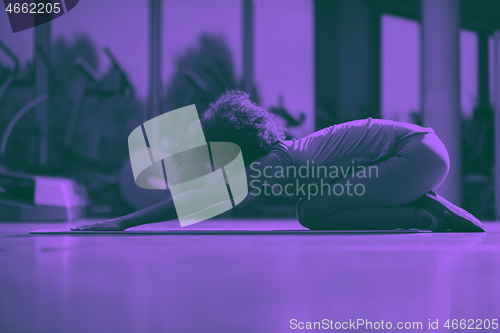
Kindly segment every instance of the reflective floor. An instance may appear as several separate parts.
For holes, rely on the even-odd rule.
[[[62,224],[33,223],[29,224],[0,223],[0,332],[10,333],[25,332],[93,332],[242,332],[294,332],[309,322],[321,322],[324,331],[343,323],[369,321],[375,326],[358,326],[358,331],[375,331],[376,322],[390,322],[394,330],[399,322],[417,326],[407,331],[416,331],[421,321],[421,332],[459,332],[451,327],[451,319],[481,319],[482,332],[500,330],[486,329],[486,319],[500,319],[500,223],[486,223],[490,232],[483,234],[395,234],[279,235],[28,235],[28,231],[44,228],[62,228]],[[290,221],[211,221],[198,224],[200,228],[301,228],[296,222]],[[141,228],[167,228],[175,226],[164,223]],[[438,330],[428,330],[429,320],[438,325]],[[443,326],[450,318],[450,330]]]

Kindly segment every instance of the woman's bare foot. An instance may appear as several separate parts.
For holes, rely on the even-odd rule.
[[[92,224],[80,226],[71,228],[71,231],[122,231],[126,229],[127,227],[125,224],[125,220],[121,218],[115,218],[117,219],[107,220]]]

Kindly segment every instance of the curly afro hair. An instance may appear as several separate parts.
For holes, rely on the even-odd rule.
[[[249,98],[248,94],[240,91],[227,91],[221,95],[218,99],[210,104],[206,111],[202,114],[201,121],[202,125],[207,141],[212,142],[231,142],[236,144],[241,148],[243,157],[246,165],[250,164],[255,159],[266,154],[270,149],[276,143],[285,139],[285,128],[278,127],[273,120],[273,115],[266,110],[254,104]]]

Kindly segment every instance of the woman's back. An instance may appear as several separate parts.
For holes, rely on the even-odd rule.
[[[328,127],[299,139],[288,140],[284,142],[287,152],[295,166],[299,167],[308,163],[318,165],[330,166],[346,160],[353,161],[357,164],[361,165],[378,160],[385,157],[392,152],[395,140],[395,122],[390,120],[384,120],[368,118],[348,122]]]
[[[302,138],[283,141],[275,145],[268,154],[256,160],[250,170],[262,170],[267,166],[266,179],[270,184],[299,179],[299,183],[317,183],[322,179],[329,182],[358,167],[373,164],[392,155],[397,141],[403,137],[420,133],[427,133],[433,130],[415,125],[388,120],[367,118],[343,123],[325,128]],[[252,177],[252,171],[248,176]],[[260,173],[256,171],[253,175]],[[303,170],[300,174],[299,169]]]

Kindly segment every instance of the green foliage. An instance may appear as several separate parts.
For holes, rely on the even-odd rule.
[[[224,92],[228,90],[238,89],[238,85],[235,73],[233,57],[228,46],[222,35],[216,35],[202,34],[199,38],[196,44],[190,47],[175,59],[175,73],[167,85],[166,104],[167,109],[171,110],[192,104],[196,104],[198,112],[202,113],[206,108],[210,102],[214,100]]]
[[[58,81],[63,82],[73,78],[79,70],[74,64],[74,61],[78,58],[84,59],[94,68],[99,69],[99,56],[97,48],[89,36],[82,34],[76,36],[73,40],[69,40],[61,36],[57,38],[54,44],[51,59],[54,69],[56,69],[55,74]]]

